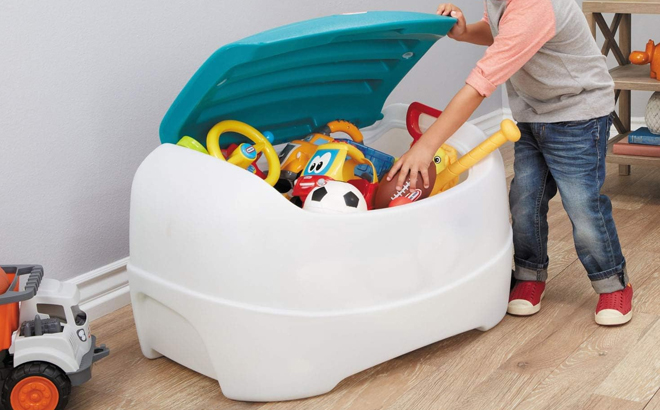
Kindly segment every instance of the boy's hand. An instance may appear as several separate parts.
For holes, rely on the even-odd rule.
[[[428,171],[431,167],[434,172],[435,168],[430,166],[437,150],[464,124],[480,105],[484,98],[475,88],[466,84],[452,99],[444,111],[413,146],[410,150],[401,157],[393,166],[386,177],[387,181],[392,181],[398,174],[396,186],[397,191],[400,191],[409,176],[411,189],[417,189],[418,176],[421,172],[424,188],[428,188],[430,184]]]
[[[396,190],[401,190],[409,175],[410,175],[410,184],[411,190],[416,189],[419,172],[422,176],[422,181],[424,188],[429,188],[429,180],[428,169],[433,159],[434,151],[431,147],[424,145],[424,141],[420,139],[412,148],[397,161],[387,175],[387,180],[390,181],[395,177],[398,171],[398,178],[396,186]]]
[[[458,20],[455,26],[449,31],[448,36],[453,39],[460,41],[467,31],[467,25],[464,14],[461,9],[454,5],[450,3],[445,3],[447,4],[442,4],[438,7],[437,12],[438,15],[455,17]]]

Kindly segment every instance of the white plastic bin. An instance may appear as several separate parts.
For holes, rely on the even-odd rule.
[[[270,401],[303,398],[328,392],[344,378],[405,353],[471,329],[486,330],[496,325],[505,315],[510,281],[512,246],[504,168],[499,152],[491,155],[470,170],[467,179],[449,191],[411,205],[348,215],[325,215],[300,210],[257,177],[226,162],[171,144],[163,144],[147,157],[135,175],[131,201],[129,281],[135,319],[142,352],[151,359],[163,355],[204,375],[217,379],[227,398],[250,401]],[[402,130],[388,131],[392,127],[405,127],[405,106],[385,109],[385,119],[365,130],[365,142],[378,144],[378,138],[396,133],[411,142]],[[462,155],[485,139],[484,133],[467,123],[449,141]]]

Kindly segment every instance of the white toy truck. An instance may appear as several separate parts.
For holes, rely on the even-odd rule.
[[[90,333],[87,315],[79,308],[80,292],[75,284],[51,279],[43,279],[43,268],[39,265],[0,265],[0,379],[2,407],[6,410],[63,410],[67,404],[71,387],[81,385],[91,378],[92,363],[110,354],[105,345],[95,346],[95,337]]]

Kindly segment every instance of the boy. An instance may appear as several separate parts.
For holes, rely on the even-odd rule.
[[[537,313],[541,307],[549,261],[547,253],[548,226],[547,222],[548,202],[559,192],[572,224],[576,250],[594,289],[600,296],[594,317],[599,325],[619,325],[632,320],[632,291],[613,218],[610,199],[600,193],[605,176],[605,157],[614,103],[614,85],[603,56],[593,38],[583,14],[574,0],[486,0],[484,19],[468,26],[461,10],[452,4],[439,5],[438,14],[454,16],[458,21],[448,35],[455,40],[488,46],[485,54],[440,117],[423,136],[395,165],[388,175],[388,181],[398,175],[397,185],[401,186],[409,175],[413,189],[419,181],[426,187],[429,183],[427,168],[436,150],[469,118],[484,99],[494,92],[497,86],[506,82],[511,108],[522,134],[520,141],[515,144],[515,175],[510,192],[515,258],[515,285],[510,294],[508,314],[525,316]]]

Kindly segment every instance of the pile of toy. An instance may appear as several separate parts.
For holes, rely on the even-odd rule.
[[[278,155],[272,144],[274,137],[269,131],[262,133],[247,124],[231,120],[217,123],[208,133],[205,147],[195,139],[188,136],[183,137],[177,144],[229,162],[258,175],[294,204],[306,210],[321,213],[352,213],[398,206],[409,204],[445,191],[458,184],[459,175],[505,143],[519,139],[518,128],[510,121],[503,123],[504,128],[459,160],[456,149],[446,144],[438,149],[428,171],[430,182],[429,188],[411,189],[409,180],[397,191],[396,186],[397,180],[382,181],[396,161],[394,157],[363,144],[363,135],[355,125],[347,121],[338,120],[330,123],[317,132],[287,144]],[[416,102],[410,105],[407,117],[407,128],[413,140],[411,146],[417,142],[422,135],[418,120],[422,114],[438,118],[442,112]],[[224,149],[220,148],[219,139],[222,134],[231,132],[243,135],[254,143],[233,144]],[[261,171],[256,163],[262,155],[268,161],[268,173]],[[347,134],[351,139],[336,139],[331,135],[339,132]]]

